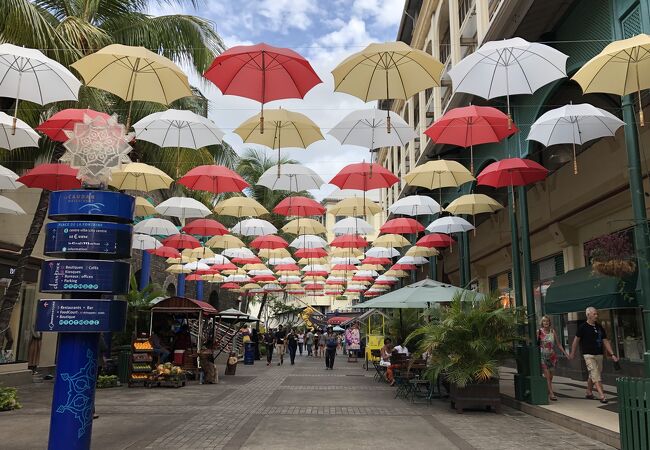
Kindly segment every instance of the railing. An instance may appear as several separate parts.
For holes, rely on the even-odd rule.
[[[619,418],[621,445],[622,450],[650,450],[650,379],[622,377],[617,379],[617,389],[619,409]]]
[[[444,66],[446,65],[451,55],[451,51],[450,38],[449,29],[443,37],[440,42],[439,48],[440,60]]]
[[[488,9],[489,21],[493,21],[492,20],[495,14],[503,0],[488,0]]]
[[[460,0],[458,5],[459,9],[459,24],[462,29],[465,20],[470,13],[473,9],[475,5],[475,0]]]

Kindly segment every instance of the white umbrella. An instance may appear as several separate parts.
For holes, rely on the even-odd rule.
[[[20,177],[16,173],[5,167],[0,165],[0,190],[14,190],[19,188],[24,185],[16,180]]]
[[[232,258],[250,258],[255,256],[253,252],[250,249],[243,247],[239,248],[231,248],[223,250],[221,254],[227,257]]]
[[[543,86],[558,79],[566,77],[566,63],[568,56],[549,46],[537,43],[531,43],[521,38],[514,38],[488,42],[484,44],[475,52],[463,59],[449,70],[454,92],[463,92],[489,99],[506,96],[508,113],[510,118],[510,95],[525,94],[531,94]]]
[[[575,146],[583,144],[588,141],[607,136],[614,136],[617,130],[626,123],[609,112],[589,104],[570,104],[548,111],[536,120],[531,127],[527,140],[534,140],[546,146],[561,144],[572,144],[574,173],[578,174]]]
[[[142,250],[156,249],[161,247],[162,243],[160,242],[152,236],[147,234],[134,234],[132,242],[132,248]]]
[[[16,202],[4,196],[0,196],[0,214],[21,215],[25,215],[26,213]]]
[[[310,248],[308,249],[317,248],[323,248],[328,245],[327,241],[319,236],[307,234],[294,239],[289,245],[290,247],[295,248]]]
[[[376,279],[375,281],[398,281],[398,278],[396,277],[384,275],[379,275]]]
[[[400,199],[395,202],[389,207],[389,211],[394,214],[414,216],[423,215],[433,215],[440,212],[440,205],[433,199],[427,196],[415,195],[411,195]]]
[[[199,261],[196,261],[185,264],[183,267],[184,269],[188,269],[193,271],[198,270],[209,270],[210,268],[208,265]]]
[[[368,234],[374,232],[374,227],[366,221],[360,218],[347,217],[341,220],[333,225],[332,231],[333,231],[335,235],[350,234]]]
[[[305,265],[302,269],[302,271],[306,272],[319,271],[324,271],[329,272],[329,268],[327,266],[318,264],[308,264],[310,265]]]
[[[279,277],[278,281],[281,283],[287,283],[285,284],[294,283],[299,283],[301,282],[301,278],[300,276],[292,275],[283,275]]]
[[[397,264],[409,264],[420,265],[424,264],[428,262],[428,259],[424,257],[404,256],[400,258],[399,258],[397,262]]]
[[[469,231],[475,228],[471,223],[459,217],[451,216],[446,216],[435,220],[425,229],[432,233],[438,233],[449,234]]]
[[[346,264],[356,265],[361,263],[361,262],[358,258],[352,257],[333,257],[331,260],[331,264],[333,265],[344,264],[348,265]]]
[[[377,109],[365,109],[352,112],[342,119],[329,133],[342,144],[361,146],[370,150],[383,147],[404,146],[411,140],[417,137],[412,127],[401,118],[397,113],[390,111],[390,129],[386,123],[386,111]]]
[[[281,291],[283,290],[281,286],[274,284],[264,284],[266,285],[262,286],[262,289],[266,291]]]
[[[15,118],[17,111],[19,100],[24,100],[43,105],[58,101],[78,99],[78,93],[81,83],[69,70],[59,63],[47,57],[41,51],[5,43],[0,45],[0,97],[12,98],[16,99],[14,110],[14,127],[17,122]]]
[[[275,275],[273,271],[269,269],[254,269],[248,271],[248,275],[253,276],[260,276]]]
[[[295,258],[290,257],[286,257],[280,258],[274,257],[269,259],[268,264],[272,265],[291,264],[295,264],[296,262]]]
[[[192,198],[184,197],[172,197],[157,205],[155,208],[158,213],[162,215],[177,217],[181,219],[200,217],[205,217],[211,214],[211,211],[202,203]]]
[[[358,270],[354,275],[354,276],[365,277],[376,277],[379,275],[376,271],[372,270]]]
[[[393,248],[381,247],[372,247],[365,252],[365,255],[370,257],[385,258],[391,258],[400,255],[399,251]]]
[[[224,279],[224,283],[232,282],[235,283],[246,283],[250,281],[251,281],[251,279],[248,275],[238,274],[232,274],[234,275],[230,275]]]
[[[272,190],[282,190],[294,192],[298,192],[313,189],[319,189],[324,182],[320,176],[313,170],[305,166],[298,164],[282,164],[279,166],[280,174],[278,178],[278,167],[271,168],[264,172],[255,184],[267,187]]]
[[[151,114],[145,117],[133,125],[137,139],[147,141],[162,147],[179,147],[197,149],[207,146],[221,143],[224,133],[210,119],[186,110],[169,109],[164,111]]]
[[[225,264],[230,263],[230,260],[226,257],[222,255],[216,255],[208,258],[204,258],[198,261],[204,264],[210,265],[219,264]]]
[[[251,218],[253,219],[246,219],[239,222],[229,230],[233,233],[248,236],[260,236],[274,234],[278,231],[276,227],[268,221],[261,219]]]
[[[38,147],[38,142],[40,138],[39,134],[23,121],[19,119],[15,119],[1,111],[0,113],[0,148],[11,150],[24,147]]]
[[[137,223],[134,227],[134,232],[139,233],[157,236],[166,236],[178,234],[180,233],[177,227],[173,223],[168,220],[159,218],[149,218]]]

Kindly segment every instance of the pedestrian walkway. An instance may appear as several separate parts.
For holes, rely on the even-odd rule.
[[[123,449],[374,449],[382,448],[441,449],[606,449],[610,447],[560,426],[506,407],[502,413],[466,411],[463,415],[453,412],[445,401],[434,401],[432,405],[411,403],[394,397],[395,388],[373,381],[373,372],[363,370],[362,363],[347,363],[345,358],[338,354],[333,371],[326,371],[324,360],[297,356],[296,365],[268,366],[261,360],[253,366],[238,365],[236,376],[221,376],[219,385],[191,385],[178,389],[117,388],[97,391],[97,411],[100,415],[93,426],[93,448],[102,450]],[[0,435],[4,437],[2,447],[14,450],[46,448],[52,383],[42,383],[20,388],[23,410],[0,413]]]

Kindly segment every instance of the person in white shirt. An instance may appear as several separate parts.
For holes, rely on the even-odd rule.
[[[400,342],[394,347],[393,351],[395,351],[399,354],[404,354],[408,356],[409,354],[409,352],[406,346],[404,346],[402,342]]]

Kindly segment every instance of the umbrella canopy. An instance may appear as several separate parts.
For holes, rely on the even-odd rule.
[[[425,163],[416,167],[405,176],[406,184],[413,186],[420,186],[429,189],[448,187],[457,187],[463,184],[474,180],[475,179],[472,175],[463,165],[456,161],[446,160],[433,160]]]
[[[108,184],[120,190],[131,190],[148,192],[160,189],[168,189],[173,182],[173,179],[160,169],[143,163],[133,163],[124,164],[119,168],[114,170],[111,175],[111,179]]]
[[[153,113],[141,119],[133,125],[137,139],[147,141],[164,148],[169,147],[177,148],[181,147],[195,149],[221,143],[224,133],[208,118],[187,110],[168,109],[164,111]]]
[[[327,251],[323,248],[301,248],[295,251],[295,256],[299,258],[319,258],[327,256]]]
[[[294,248],[301,249],[305,249],[322,248],[327,246],[327,242],[322,237],[314,235],[308,234],[299,236],[292,241],[289,245]]]
[[[162,246],[150,251],[151,254],[167,258],[176,258],[180,256],[180,252],[176,249],[172,247]]]
[[[241,196],[237,197],[232,197],[221,201],[215,206],[214,211],[218,214],[236,217],[238,218],[245,217],[254,217],[270,213],[262,206],[262,205],[255,200],[248,197]]]
[[[286,216],[302,216],[323,215],[326,210],[321,204],[310,198],[299,196],[290,196],[279,202],[273,210],[274,213]]]
[[[347,165],[336,175],[331,179],[329,183],[337,186],[342,189],[355,189],[365,191],[381,188],[387,188],[398,182],[399,178],[383,166],[377,163],[369,163],[361,162]]]
[[[173,223],[168,220],[159,218],[149,218],[137,223],[134,227],[134,232],[156,236],[166,236],[179,234],[177,227]]]
[[[477,179],[479,185],[488,185],[496,188],[510,186],[523,186],[544,180],[550,171],[532,160],[520,158],[510,158],[495,162],[489,165],[478,175]]]
[[[231,232],[234,233],[246,236],[260,236],[273,234],[278,232],[276,227],[268,221],[260,219],[248,219],[238,222],[236,225],[232,227]]]
[[[473,299],[481,294],[466,290],[441,282],[426,279],[388,293],[363,303],[356,305],[356,307],[363,308],[417,308],[422,309],[431,307],[434,304],[444,302],[451,302],[455,296],[459,294],[463,295],[463,299]]]
[[[347,248],[359,248],[368,246],[368,242],[361,236],[352,234],[347,234],[336,237],[331,241],[330,246],[334,247]]]
[[[147,199],[143,197],[137,196],[135,199],[135,210],[134,215],[137,217],[150,216],[156,214],[155,207]]]
[[[282,231],[286,232],[286,233],[299,235],[302,234],[319,234],[326,233],[326,228],[319,222],[313,219],[294,219],[282,227]]]
[[[410,141],[418,137],[413,128],[396,113],[392,111],[387,112],[391,123],[391,132],[389,133],[387,127],[387,118],[385,111],[377,109],[362,109],[349,114],[330,130],[329,134],[336,138],[342,145],[354,145],[363,147],[371,150],[383,147],[404,146]]]
[[[85,116],[89,117],[92,119],[100,115],[104,120],[108,120],[111,116],[103,112],[98,112],[91,109],[66,109],[56,113],[36,127],[36,130],[48,136],[51,140],[63,143],[69,139],[64,131],[72,131],[75,124],[83,122]]]
[[[132,249],[147,250],[154,250],[163,247],[163,244],[153,237],[153,236],[145,234],[137,234],[137,233],[133,235],[132,244]]]
[[[408,265],[421,265],[427,263],[428,259],[426,257],[418,256],[406,255],[398,259],[397,263],[391,269],[397,269],[401,266]],[[412,268],[400,267],[404,270],[412,270]]]
[[[173,274],[188,274],[192,272],[192,270],[184,267],[182,264],[173,264],[175,265],[170,265],[165,271]]]
[[[195,235],[204,236],[208,236],[223,235],[228,234],[228,229],[223,225],[219,222],[213,219],[196,219],[191,222],[185,225],[182,229],[185,233]]]
[[[374,227],[366,221],[362,219],[358,218],[348,217],[337,222],[333,225],[332,230],[335,235],[346,234],[369,234],[374,231]]]
[[[172,197],[157,205],[155,208],[158,213],[162,215],[177,217],[182,219],[198,217],[204,217],[211,214],[211,211],[202,203],[192,198],[184,197]]]
[[[427,226],[426,230],[432,233],[438,233],[449,234],[469,231],[475,228],[471,223],[459,217],[451,216],[445,216],[437,219]]]
[[[44,189],[52,191],[77,189],[81,188],[81,182],[77,177],[78,173],[78,169],[72,169],[69,165],[61,163],[50,163],[46,164],[41,164],[28,171],[16,180],[28,187]]]
[[[222,255],[213,255],[213,256],[205,258],[203,258],[199,261],[201,262],[208,265],[223,264],[231,263],[230,262],[228,258]]]
[[[396,247],[401,247],[406,246],[411,244],[407,239],[402,236],[398,234],[386,234],[376,238],[373,242],[373,246]]]
[[[314,189],[319,189],[324,182],[318,174],[308,167],[298,164],[280,164],[280,176],[278,176],[276,168],[269,168],[261,175],[256,184],[266,187],[272,190],[283,190],[293,192],[299,192]]]
[[[199,247],[184,249],[181,254],[185,254],[191,258],[196,259],[203,259],[213,257],[215,256],[214,252],[210,248],[202,246]]]
[[[232,235],[226,234],[227,235],[214,236],[204,243],[206,247],[217,248],[239,248],[244,247],[244,243],[238,238]]]
[[[0,114],[0,148],[11,150],[24,147],[38,147],[38,143],[40,136],[28,125],[20,119],[15,119],[1,111]],[[0,64],[0,72],[2,66]]]
[[[350,197],[340,201],[328,209],[329,213],[338,216],[371,216],[381,212],[382,208],[376,203],[361,197]]]
[[[15,201],[3,196],[0,196],[0,214],[19,215],[25,215],[26,213]]]
[[[14,190],[18,188],[23,186],[23,184],[17,181],[19,177],[16,173],[9,169],[5,167],[0,165],[0,190]]]
[[[482,194],[466,194],[452,201],[445,209],[447,212],[457,215],[474,215],[482,213],[493,213],[503,208],[503,206],[489,196]]]
[[[573,162],[574,174],[578,173],[575,145],[581,145],[591,140],[607,136],[614,136],[618,128],[626,124],[609,112],[589,104],[571,104],[548,111],[536,120],[531,127],[527,140],[535,140],[546,146],[561,144],[571,144],[573,151]]]
[[[282,258],[291,257],[290,252],[285,248],[279,248],[271,249],[267,248],[263,248],[258,251],[258,256],[264,258],[270,259],[275,257],[278,258]]]
[[[380,233],[408,234],[412,234],[424,231],[424,226],[414,219],[408,218],[396,218],[388,221],[380,227]]]
[[[399,251],[393,248],[386,247],[382,247],[376,246],[378,247],[373,247],[369,249],[365,252],[366,256],[380,258],[391,258],[400,255]]]
[[[411,246],[407,251],[404,256],[421,257],[425,257],[435,256],[440,253],[434,248],[430,248],[421,246]]]
[[[285,248],[289,245],[284,239],[279,236],[274,235],[257,236],[249,245],[253,248],[262,249],[268,249]]]
[[[392,204],[389,208],[389,212],[396,214],[413,216],[424,215],[434,215],[440,212],[440,206],[436,201],[429,197],[420,195],[412,195],[401,198]]]
[[[184,267],[185,269],[189,269],[193,271],[198,270],[209,270],[209,266],[206,264],[196,261],[185,264]]]
[[[438,233],[433,233],[424,236],[417,241],[415,245],[419,246],[431,248],[443,248],[451,246],[455,242],[454,239],[446,234]]]
[[[250,186],[240,175],[226,167],[221,165],[202,165],[193,168],[177,181],[179,183],[193,190],[208,191],[216,194],[226,192],[240,192]]]
[[[191,249],[201,247],[201,243],[194,237],[190,235],[184,234],[175,234],[166,238],[162,241],[163,245],[174,248],[179,249]]]

